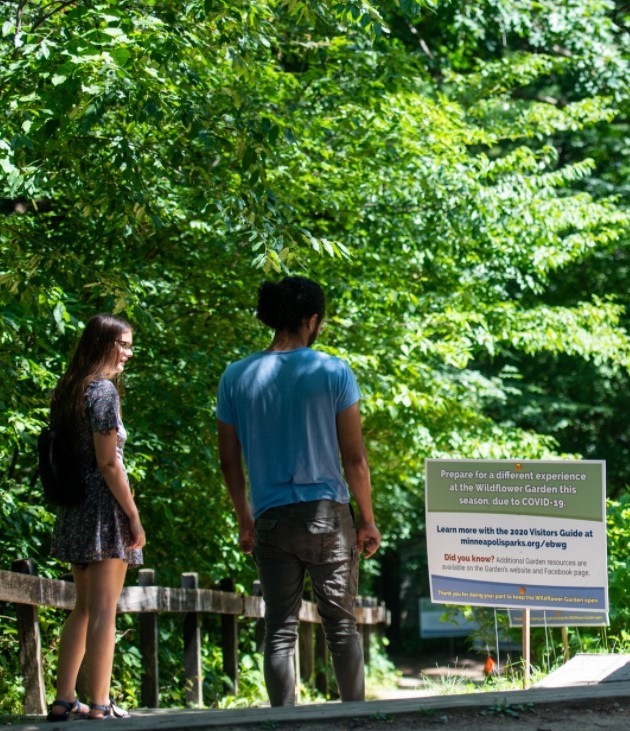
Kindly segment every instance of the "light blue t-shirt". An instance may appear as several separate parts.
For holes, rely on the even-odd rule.
[[[306,347],[290,351],[269,351],[259,352],[228,366],[221,378],[218,391],[217,416],[220,421],[234,426],[241,444],[248,473],[253,516],[257,517],[271,507],[323,499],[344,503],[349,502],[349,491],[342,477],[336,427],[336,415],[360,400],[360,392],[351,369],[342,359]]]

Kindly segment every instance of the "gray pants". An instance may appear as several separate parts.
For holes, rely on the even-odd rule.
[[[349,505],[323,500],[272,508],[257,518],[253,553],[257,566],[265,604],[265,632],[264,673],[271,706],[295,705],[295,679],[294,656],[305,575],[308,571],[333,663],[333,668],[342,701],[364,701],[364,669],[362,648],[353,612],[358,586],[358,569],[359,561],[356,532]]]

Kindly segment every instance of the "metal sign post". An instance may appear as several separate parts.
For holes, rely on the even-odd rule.
[[[530,630],[530,610],[527,608],[522,610],[522,638],[523,678],[523,685],[524,689],[529,688],[531,679],[531,660],[530,641],[531,637]]]

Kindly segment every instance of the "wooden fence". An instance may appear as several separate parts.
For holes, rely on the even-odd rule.
[[[229,679],[228,692],[238,695],[238,618],[257,621],[256,634],[259,646],[262,642],[264,603],[257,585],[252,596],[235,593],[233,580],[226,579],[221,582],[221,590],[199,589],[197,573],[182,573],[180,588],[156,586],[154,569],[139,569],[139,586],[130,586],[123,589],[117,608],[118,613],[139,613],[139,647],[142,657],[141,704],[149,708],[159,708],[158,621],[158,613],[166,612],[183,614],[185,694],[186,705],[202,705],[202,683],[200,613],[212,613],[221,615],[221,643],[224,675]],[[71,581],[47,579],[35,576],[33,562],[27,558],[12,562],[13,571],[0,571],[0,601],[14,602],[16,611],[21,663],[25,689],[25,713],[40,715],[46,710],[38,613],[39,605],[70,610],[74,607],[75,591]],[[296,650],[296,673],[322,692],[327,693],[327,674],[320,669],[327,667],[327,649],[316,605],[303,600],[300,615],[299,641]],[[370,660],[370,636],[378,624],[389,624],[389,614],[384,605],[371,598],[359,598],[354,612],[362,639],[366,665]]]

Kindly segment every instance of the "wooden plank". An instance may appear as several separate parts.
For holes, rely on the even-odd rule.
[[[553,688],[568,686],[574,687],[579,686],[605,683],[630,682],[630,654],[606,653],[579,653],[568,662],[551,673],[536,683],[536,687]]]
[[[116,731],[175,731],[184,728],[188,731],[204,731],[218,728],[233,729],[249,726],[254,731],[258,728],[277,724],[287,728],[298,729],[302,723],[317,723],[334,728],[344,728],[348,721],[359,727],[363,719],[368,726],[378,716],[386,717],[462,708],[474,708],[478,709],[514,706],[522,704],[557,704],[622,699],[630,696],[630,681],[575,688],[536,689],[509,691],[499,691],[457,695],[445,695],[378,701],[313,704],[291,707],[271,708],[267,707],[201,711],[134,711],[133,718],[127,721],[119,718],[116,722]],[[0,726],[0,731],[35,731],[35,727],[32,722]],[[511,727],[507,720],[506,727]]]
[[[258,596],[243,596],[244,602],[243,617],[250,618],[263,619],[264,615],[265,607],[263,598]]]
[[[201,612],[235,614],[243,614],[244,599],[241,595],[206,589],[197,590],[185,588],[157,587],[156,586],[144,587],[124,587],[117,608],[117,612]],[[48,606],[70,610],[74,608],[75,596],[74,585],[69,582],[16,573],[2,570],[0,574],[0,601],[6,601],[37,606]]]
[[[390,616],[384,604],[379,606],[362,607],[358,606],[354,609],[355,616],[359,624],[381,624],[390,625]],[[243,596],[243,616],[253,618],[264,618],[264,598],[256,596]],[[315,602],[303,601],[301,607],[299,617],[301,621],[316,623],[320,623],[320,619]]]
[[[257,600],[256,604],[259,608],[261,612],[260,616],[256,615],[257,619],[254,632],[255,635],[256,651],[260,653],[264,652],[265,621],[264,623],[264,601],[262,598],[262,587],[260,581],[256,580],[253,584],[252,591],[252,597],[245,597],[245,616],[252,616],[247,614],[247,604],[251,598],[256,598]]]
[[[0,575],[0,601],[4,601],[37,606],[47,606],[72,610],[75,602],[75,591],[72,583],[1,570]]]
[[[359,624],[366,624],[373,625],[381,623],[388,624],[388,613],[384,606],[362,606],[354,608],[354,614]]]
[[[243,613],[244,605],[243,596],[215,590],[201,589],[160,587],[126,587],[123,591],[117,608],[117,612],[144,612],[148,611],[173,612],[203,612],[239,615]]]
[[[264,602],[262,597],[245,597],[239,594],[215,590],[148,586],[124,587],[117,608],[118,613],[165,612],[201,612],[240,615],[253,618],[264,618]],[[22,574],[1,570],[0,575],[0,601],[5,601],[36,606],[48,606],[70,610],[74,607],[75,598],[74,585],[69,582]],[[388,613],[384,606],[376,607],[356,607],[354,612],[359,624],[389,623]],[[319,624],[320,620],[315,604],[311,602],[303,602],[300,612],[300,620]]]
[[[321,619],[317,610],[316,604],[312,602],[302,600],[302,603],[299,614],[299,621],[305,622],[320,623]]]

